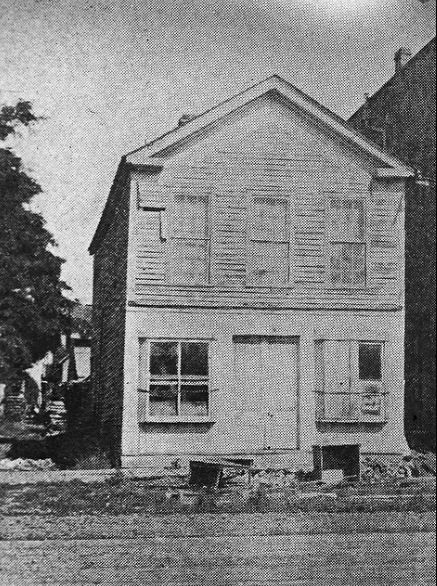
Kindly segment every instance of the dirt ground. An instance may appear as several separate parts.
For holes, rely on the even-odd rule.
[[[9,541],[0,542],[0,585],[5,586],[86,586],[90,585],[195,586],[427,586],[435,583],[435,536],[430,533],[406,533],[402,534],[373,533],[369,534],[355,534],[250,536],[155,538],[95,540]]]
[[[361,484],[333,487],[304,483],[294,487],[236,487],[219,490],[195,489],[174,478],[171,486],[161,487],[160,480],[143,482],[116,478],[106,482],[86,483],[75,481],[67,483],[9,486],[0,486],[0,586],[86,586],[91,585],[192,586],[397,586],[426,586],[435,582],[435,482],[400,481],[370,485]]]

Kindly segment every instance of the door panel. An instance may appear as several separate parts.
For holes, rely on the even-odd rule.
[[[287,338],[283,339],[273,338],[267,340],[263,346],[264,352],[263,360],[264,368],[264,405],[267,412],[267,421],[266,448],[275,449],[297,447],[297,438],[298,376],[298,346],[297,339]]]
[[[298,339],[294,337],[240,336],[234,338],[235,366],[235,399],[234,404],[236,416],[242,425],[252,426],[257,425],[259,438],[258,442],[264,449],[287,448],[295,448],[297,444],[297,409],[298,387]]]
[[[261,341],[253,337],[246,336],[234,340],[234,378],[235,384],[234,388],[232,409],[233,419],[231,430],[239,447],[243,449],[254,450],[263,448],[264,438],[262,410],[262,388],[260,364],[261,360]]]

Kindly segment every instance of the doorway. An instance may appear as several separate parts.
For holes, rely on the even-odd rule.
[[[234,406],[240,425],[253,425],[256,421],[258,430],[257,447],[267,450],[297,448],[298,402],[298,360],[299,338],[294,336],[268,336],[248,335],[246,336],[234,336]]]

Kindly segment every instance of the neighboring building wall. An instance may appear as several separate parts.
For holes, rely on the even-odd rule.
[[[407,436],[412,447],[435,449],[436,401],[436,341],[435,337],[436,321],[436,208],[435,187],[436,165],[436,40],[434,39],[401,69],[350,118],[349,122],[371,139],[385,145],[388,151],[419,169],[423,176],[432,180],[429,188],[410,182],[406,198],[406,354],[405,358],[406,398],[405,422]]]
[[[127,261],[129,205],[129,188],[126,177],[122,176],[114,189],[114,205],[110,210],[110,214],[103,220],[109,224],[103,237],[94,253],[93,316],[93,327],[94,333],[92,357],[92,378],[94,407],[99,425],[99,434],[102,447],[108,454],[113,464],[118,465],[120,458],[120,452],[123,400],[123,375]]]

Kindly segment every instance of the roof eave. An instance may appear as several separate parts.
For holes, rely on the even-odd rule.
[[[90,255],[94,255],[98,249],[101,241],[106,233],[111,221],[110,216],[112,204],[114,200],[115,192],[119,185],[121,179],[126,170],[126,158],[124,155],[120,161],[104,208],[92,240],[88,248]]]
[[[378,146],[372,143],[341,118],[277,75],[274,75],[210,109],[189,122],[168,132],[149,143],[141,149],[134,151],[125,157],[127,162],[136,165],[150,163],[157,160],[157,166],[161,162],[156,155],[172,146],[185,140],[190,136],[201,132],[219,119],[227,115],[248,103],[270,92],[275,92],[315,119],[319,121],[345,140],[368,154],[388,167],[397,168],[402,173],[410,175],[411,169],[402,162],[384,151]]]

